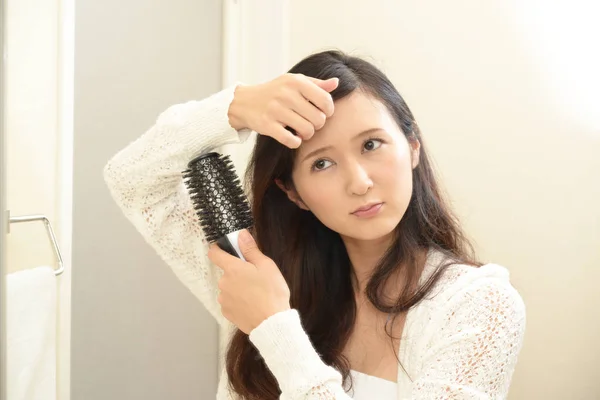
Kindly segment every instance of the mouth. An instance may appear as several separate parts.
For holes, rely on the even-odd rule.
[[[383,204],[382,202],[372,202],[357,209],[352,212],[351,214],[357,215],[359,216],[375,212],[379,210]]]

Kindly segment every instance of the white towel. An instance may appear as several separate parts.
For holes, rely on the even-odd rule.
[[[7,392],[8,400],[56,400],[56,327],[57,305],[57,279],[52,268],[45,266],[9,273],[6,278],[7,296]]]

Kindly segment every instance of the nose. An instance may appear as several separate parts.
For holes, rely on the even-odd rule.
[[[373,187],[373,183],[367,170],[364,166],[357,162],[355,162],[349,165],[347,175],[348,173],[347,184],[347,190],[350,195],[364,195]]]

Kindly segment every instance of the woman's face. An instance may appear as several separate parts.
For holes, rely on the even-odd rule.
[[[356,90],[350,95],[336,101],[334,114],[311,139],[303,142],[298,150],[292,173],[292,177],[296,191],[286,190],[290,199],[302,208],[310,210],[322,223],[342,236],[360,240],[371,240],[383,238],[393,231],[402,218],[408,206],[412,191],[412,170],[418,164],[419,144],[417,140],[409,142],[384,105],[374,98]],[[372,208],[370,214],[360,216],[353,212],[362,207],[381,203],[380,207]]]

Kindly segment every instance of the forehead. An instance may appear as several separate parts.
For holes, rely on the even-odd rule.
[[[319,130],[315,134],[310,140],[303,141],[296,154],[300,156],[320,147],[328,145],[334,145],[346,141],[359,133],[368,129],[379,128],[391,133],[400,130],[383,103],[379,100],[359,90],[356,90],[349,95],[336,101],[334,105],[334,113],[332,117],[328,118],[324,126]]]
[[[334,113],[332,117],[328,118],[326,124],[320,131],[332,131],[341,127],[345,128],[355,126],[353,127],[360,128],[366,125],[380,123],[384,120],[389,118],[389,114],[385,106],[376,98],[360,90],[356,90],[349,95],[335,102],[334,107]]]

